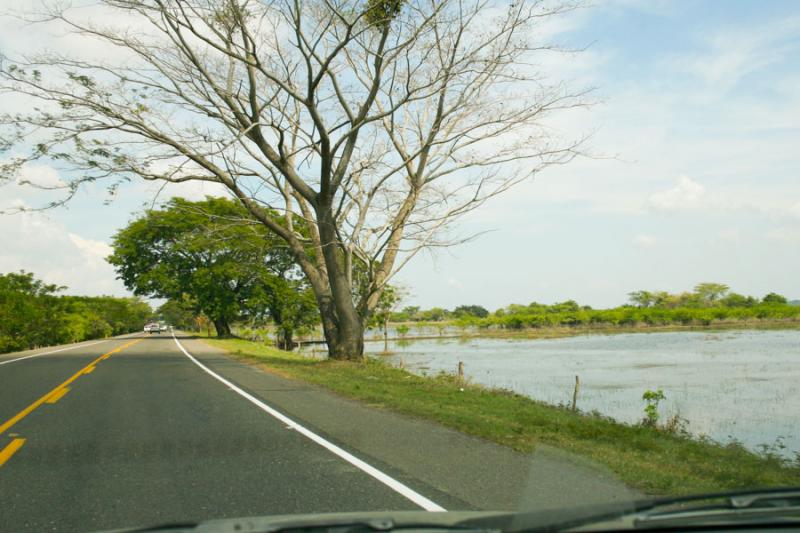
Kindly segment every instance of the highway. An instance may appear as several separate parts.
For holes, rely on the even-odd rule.
[[[233,391],[185,355],[171,337],[165,334],[154,337],[117,339],[59,352],[21,359],[7,355],[0,358],[0,528],[4,531],[88,531],[178,521],[271,514],[401,509],[420,510],[422,506],[309,438]]]
[[[582,504],[631,498],[628,488],[575,462],[542,452],[529,457],[430,423],[372,408],[238,362],[188,335],[142,334],[16,354],[0,354],[0,532],[47,531],[74,532],[246,516],[349,511],[506,509],[559,507],[570,501]]]

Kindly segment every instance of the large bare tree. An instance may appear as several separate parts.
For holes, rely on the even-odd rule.
[[[582,95],[546,78],[538,58],[555,50],[539,38],[542,25],[575,6],[561,1],[430,0],[100,0],[117,18],[105,23],[85,19],[77,12],[51,4],[36,20],[84,36],[115,59],[97,60],[48,51],[3,58],[0,90],[32,98],[36,105],[29,111],[2,116],[3,144],[14,147],[1,162],[0,176],[9,179],[32,160],[46,160],[63,172],[66,194],[56,204],[67,201],[84,183],[107,179],[111,188],[131,178],[171,182],[202,181],[222,184],[257,219],[286,242],[314,289],[331,358],[362,358],[364,326],[391,277],[422,248],[456,243],[448,228],[457,218],[548,166],[573,159],[582,140],[557,138],[544,120],[554,111],[582,105]],[[294,227],[304,218],[307,232]]]

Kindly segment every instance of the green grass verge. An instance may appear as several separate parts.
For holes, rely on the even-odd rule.
[[[604,464],[627,484],[648,494],[675,495],[741,488],[800,485],[800,464],[789,464],[774,455],[757,455],[736,444],[724,445],[645,427],[622,424],[603,417],[577,414],[566,409],[542,403],[518,394],[459,382],[455,376],[420,377],[377,360],[358,363],[309,359],[263,345],[238,339],[206,339],[209,343],[225,350],[234,356],[262,364],[280,374],[322,386],[335,392],[371,405],[434,421],[446,426],[525,452],[533,450],[538,443],[548,444]]]

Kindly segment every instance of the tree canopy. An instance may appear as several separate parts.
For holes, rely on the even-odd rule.
[[[772,292],[770,292],[762,298],[762,302],[766,304],[786,304],[789,302],[785,296]]]
[[[35,278],[33,273],[24,272],[0,274],[0,353],[29,349],[37,347],[87,340],[132,332],[141,328],[152,312],[148,304],[135,298],[71,296],[58,295],[65,288]]]
[[[483,307],[479,305],[460,305],[455,308],[452,312],[454,316],[458,317],[467,316],[471,316],[480,318],[484,318],[489,315],[489,311]]]
[[[308,296],[307,284],[285,243],[257,221],[237,202],[222,198],[209,198],[198,203],[175,197],[160,209],[149,210],[115,235],[113,241],[113,254],[108,258],[127,287],[136,294],[170,299],[176,303],[166,309],[178,312],[180,305],[193,305],[212,320],[219,336],[230,336],[232,320],[269,314],[285,334],[308,322],[318,320],[317,310]]]

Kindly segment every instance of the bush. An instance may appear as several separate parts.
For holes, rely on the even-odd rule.
[[[71,342],[76,342],[139,330],[152,313],[148,304],[133,298],[61,296],[56,294],[64,288],[46,284],[34,278],[33,274],[22,272],[18,273],[0,274],[0,353]]]

